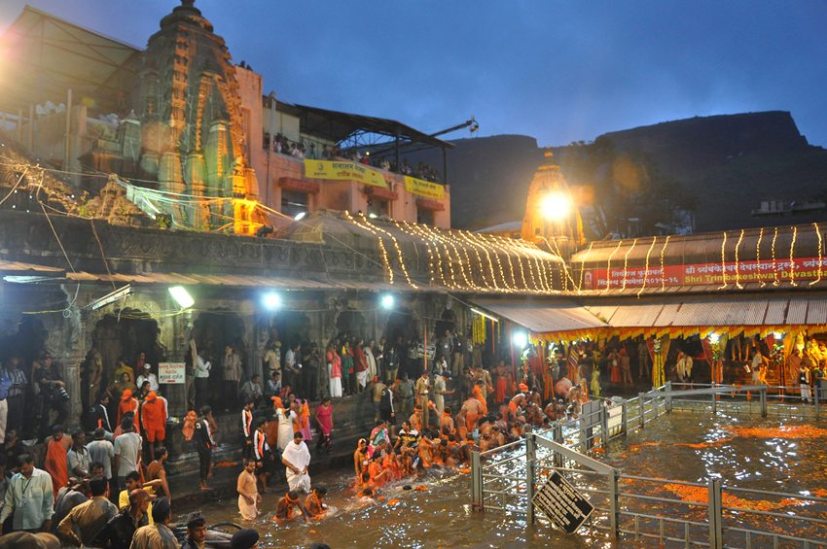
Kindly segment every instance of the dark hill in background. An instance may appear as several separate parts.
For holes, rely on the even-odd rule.
[[[827,221],[827,211],[814,202],[827,202],[827,150],[809,145],[788,112],[775,111],[687,119],[607,133],[588,143],[580,142],[552,149],[570,185],[593,185],[596,205],[606,216],[585,221],[591,237],[602,237],[611,231],[631,236],[679,231],[694,220],[695,232],[819,221]],[[477,228],[522,219],[527,188],[534,171],[544,159],[535,139],[524,136],[507,135],[451,141],[457,147],[448,153],[448,170],[452,191],[452,215],[454,227]],[[763,201],[775,201],[789,212],[783,215],[753,215]],[[440,154],[424,151],[408,156],[412,160],[422,160],[441,167]]]

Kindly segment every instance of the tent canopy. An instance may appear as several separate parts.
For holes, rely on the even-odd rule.
[[[71,89],[77,101],[93,97],[102,111],[117,111],[135,78],[141,49],[69,22],[27,5],[0,39],[0,109],[9,112],[28,109],[29,105],[51,101],[57,105],[66,100],[67,90]]]

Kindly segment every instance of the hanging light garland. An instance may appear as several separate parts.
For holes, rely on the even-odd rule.
[[[822,278],[822,270],[823,248],[823,244],[822,235],[818,223],[814,221],[813,225],[818,239],[818,259],[817,274],[817,278],[809,283],[810,286],[814,285],[820,282]]]
[[[795,280],[795,269],[794,256],[795,248],[797,237],[797,226],[793,226],[793,232],[790,247],[790,283],[793,287],[798,286]]]
[[[461,238],[469,244],[475,253],[480,269],[480,273],[482,277],[482,269],[483,261],[478,249],[481,248],[485,256],[489,269],[489,273],[491,281],[495,289],[500,289],[496,279],[493,263],[487,250],[461,231],[457,231]]]
[[[429,280],[429,285],[434,286],[435,284],[435,278],[436,268],[434,264],[434,254],[429,241],[424,239],[422,239],[408,230],[396,220],[391,220],[398,230],[409,236],[412,236],[423,242],[426,247],[428,260]]]
[[[665,252],[670,240],[671,235],[667,235],[662,248],[660,252],[660,259],[661,281],[661,292],[665,291],[666,278],[665,271]]]
[[[521,247],[518,247],[519,253],[522,259],[520,260],[521,265],[524,264],[528,267],[529,277],[531,280],[534,290],[539,290],[540,288],[537,279],[537,275],[535,275],[532,263],[532,259],[528,253]],[[527,284],[526,289],[532,289]]]
[[[580,293],[582,289],[584,279],[585,263],[592,250],[594,241],[591,241],[581,261],[581,267],[579,279],[579,282],[577,286],[577,292]]]
[[[418,289],[418,286],[413,282],[407,269],[403,254],[396,237],[390,232],[370,222],[367,217],[361,214],[360,221],[369,227],[371,227],[377,231],[386,235],[390,238],[397,255],[399,264],[407,283],[414,289]]]
[[[610,289],[611,285],[611,262],[613,257],[617,252],[623,244],[623,240],[620,240],[614,250],[610,254],[607,261],[607,281],[606,288],[603,293],[607,293]]]
[[[726,269],[725,258],[725,249],[727,238],[727,233],[728,232],[724,231],[722,240],[721,249],[721,256],[722,278],[722,285],[717,289],[723,289],[728,286]]]
[[[540,291],[553,291],[553,282],[546,268],[546,262],[538,257],[539,249],[533,246],[531,247],[526,246],[526,252],[534,263],[540,283],[539,288]]]
[[[559,275],[561,280],[561,285],[564,291],[568,291],[568,282],[571,282],[572,289],[580,291],[576,282],[571,275],[567,266],[567,262],[563,261],[562,264],[562,269],[557,269]],[[554,239],[550,243],[544,236],[540,235],[540,236],[549,248],[554,250],[555,254],[560,257],[563,255],[558,245]]]
[[[523,288],[527,290],[531,289],[528,283],[528,279],[525,274],[526,268],[526,262],[522,261],[525,259],[525,255],[518,247],[517,252],[517,264],[520,268],[520,277],[523,282]],[[496,239],[501,243],[507,245],[504,237],[501,236]],[[530,271],[530,264],[529,266],[529,276],[533,276],[534,273]]]
[[[657,236],[655,236],[652,241],[647,251],[645,258],[645,262],[643,279],[641,287],[637,293],[638,298],[644,292],[647,283],[649,266],[650,256],[654,248],[657,241]]]
[[[513,285],[509,285],[506,279],[500,256],[497,249],[484,239],[479,238],[473,233],[467,230],[465,233],[467,237],[472,239],[480,245],[486,253],[486,258],[491,257],[487,254],[489,250],[494,257],[497,265],[497,267],[503,286],[510,290],[514,289]],[[513,269],[511,275],[512,280],[513,282]]]
[[[744,237],[745,231],[744,229],[741,229],[740,233],[735,249],[735,284],[738,289],[743,289],[743,286],[740,282],[740,276],[739,253],[739,249]]]
[[[521,256],[517,258],[517,264],[519,268],[520,273],[520,277],[522,281],[522,287],[528,290],[528,285],[522,260],[522,254],[518,254]],[[504,237],[495,237],[500,244],[504,244]]]
[[[626,253],[624,257],[624,266],[622,283],[621,290],[626,290],[627,279],[628,261],[629,256],[634,249],[637,242],[637,237],[633,241],[632,245]]]
[[[756,267],[758,275],[760,286],[763,287],[767,284],[763,281],[763,277],[761,275],[760,250],[762,239],[763,239],[764,229],[765,228],[761,227],[759,233],[759,235],[756,246]]]
[[[771,244],[771,248],[772,266],[774,279],[773,286],[779,286],[780,280],[778,273],[777,267],[776,250],[776,243],[778,235],[778,227],[775,227]]]
[[[448,277],[444,277],[445,269],[442,265],[443,262],[442,255],[438,253],[437,256],[440,274],[447,283],[450,288],[460,288],[453,266],[453,262],[451,261],[450,252],[446,244],[426,231],[420,224],[411,224],[410,226],[425,239],[429,239],[434,243],[435,249],[439,250],[441,245],[445,258],[445,264],[447,265]]]
[[[463,264],[462,258],[455,244],[446,236],[439,234],[438,232],[426,225],[422,224],[420,227],[438,241],[444,242],[446,245],[446,249],[450,247],[453,251],[453,257],[457,258],[457,263],[459,267],[460,274],[465,284],[465,288],[481,289],[469,279]],[[449,267],[451,270],[452,276],[454,272],[452,264],[453,262],[449,261]],[[449,259],[450,261],[451,256],[449,253]]]
[[[389,284],[394,284],[394,275],[384,243],[382,237],[374,230],[359,223],[351,216],[349,212],[345,211],[344,213],[347,220],[351,222],[354,225],[372,234],[376,237],[380,253],[386,273],[386,277]]]

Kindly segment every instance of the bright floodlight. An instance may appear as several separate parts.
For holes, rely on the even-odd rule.
[[[784,337],[784,333],[782,332],[773,332],[773,335],[774,339],[778,340],[782,340]]]
[[[295,215],[294,218],[295,221],[299,221],[306,217],[307,213],[303,211]]]
[[[168,289],[171,296],[174,299],[181,309],[186,309],[192,307],[194,303],[194,299],[186,289],[182,286],[173,286]]]
[[[561,221],[565,219],[570,215],[573,206],[571,197],[567,193],[560,191],[552,191],[541,198],[539,206],[541,215],[547,220],[554,221]]]
[[[528,337],[526,333],[522,331],[517,331],[512,334],[512,342],[516,348],[523,349],[527,345],[528,341]]]
[[[280,308],[282,304],[281,296],[275,292],[271,291],[266,293],[262,296],[262,303],[265,309],[270,311],[274,311]]]
[[[383,294],[380,299],[380,305],[383,309],[388,310],[393,309],[395,303],[395,299],[393,295],[389,294]]]
[[[708,335],[708,339],[711,344],[718,344],[720,340],[720,335],[714,332],[712,332]]]

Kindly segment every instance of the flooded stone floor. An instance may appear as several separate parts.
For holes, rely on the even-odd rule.
[[[405,481],[415,489],[406,490],[400,485],[387,488],[376,505],[364,506],[357,502],[350,487],[352,472],[347,470],[326,472],[312,478],[315,485],[326,485],[329,491],[327,502],[336,510],[323,521],[306,523],[299,519],[287,525],[278,525],[272,521],[276,498],[283,495],[283,483],[264,496],[262,516],[252,525],[261,533],[263,547],[306,547],[314,542],[326,542],[332,547],[538,547],[582,548],[614,547],[603,539],[586,536],[567,536],[543,524],[527,527],[523,516],[491,512],[473,514],[470,509],[470,479],[468,474],[435,470],[418,479]],[[719,415],[712,420],[697,414],[676,412],[662,417],[627,439],[613,442],[599,459],[619,468],[626,474],[705,483],[710,477],[721,476],[728,486],[760,490],[807,493],[821,497],[827,496],[827,422],[809,424]],[[240,523],[234,498],[225,498],[199,507],[210,524],[226,521]],[[675,488],[672,497],[694,497]],[[178,508],[179,518],[183,517],[194,508]],[[627,542],[617,546],[636,546]]]

